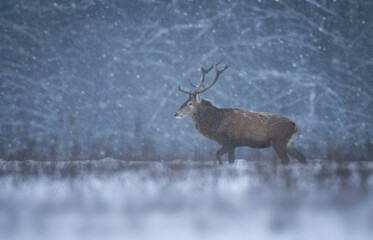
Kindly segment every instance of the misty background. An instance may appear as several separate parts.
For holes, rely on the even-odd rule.
[[[8,160],[74,160],[112,158],[136,160],[201,159],[214,157],[218,144],[206,139],[196,131],[190,119],[175,120],[174,112],[188,97],[177,90],[178,85],[188,89],[188,78],[195,82],[201,77],[198,68],[201,63],[206,67],[223,57],[223,63],[232,65],[203,97],[218,107],[230,107],[283,114],[295,120],[299,127],[295,144],[309,158],[325,158],[335,160],[371,160],[372,152],[373,126],[373,2],[368,0],[322,1],[313,0],[295,1],[266,0],[246,1],[233,0],[217,1],[98,1],[92,0],[70,1],[44,1],[10,0],[0,2],[0,158]],[[247,159],[263,151],[246,149],[240,153]]]
[[[237,0],[198,1],[102,0],[0,0],[0,239],[176,239],[252,239],[352,239],[371,240],[373,233],[373,67],[373,0],[257,0],[253,1]],[[191,119],[175,120],[174,113],[188,97],[177,90],[179,85],[189,90],[188,78],[196,84],[200,78],[199,65],[206,67],[220,60],[232,66],[221,75],[218,82],[202,96],[218,107],[235,108],[284,114],[298,123],[295,145],[310,160],[308,164],[282,165],[272,149],[261,150],[245,148],[238,149],[236,163],[219,165],[215,159],[215,152],[221,146],[197,133]],[[215,75],[211,72],[206,80],[208,85]]]

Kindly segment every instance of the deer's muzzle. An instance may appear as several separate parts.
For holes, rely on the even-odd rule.
[[[175,113],[175,118],[179,119],[183,117],[183,115],[178,112]]]

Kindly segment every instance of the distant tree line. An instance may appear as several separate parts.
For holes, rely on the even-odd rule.
[[[190,121],[175,121],[173,113],[185,99],[177,92],[177,86],[199,78],[197,68],[200,62],[207,66],[221,57],[232,66],[221,81],[204,97],[223,107],[237,107],[254,110],[281,113],[294,119],[299,125],[298,142],[308,157],[353,160],[371,160],[373,132],[373,82],[373,55],[373,1],[342,1],[217,1],[214,5],[207,1],[52,1],[7,0],[0,3],[0,130],[0,158],[21,160],[30,159],[58,161],[63,160],[98,159],[109,157],[137,160],[164,160],[181,158],[196,159],[211,159],[211,149],[217,147],[196,133]],[[262,153],[248,152],[248,157],[259,158]]]

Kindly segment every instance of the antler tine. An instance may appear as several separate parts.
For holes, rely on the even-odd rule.
[[[202,89],[204,90],[200,90],[196,89],[195,92],[196,93],[202,93],[206,91],[214,85],[217,81],[219,77],[224,71],[230,67],[230,65],[225,65],[225,66],[222,70],[218,70],[217,65],[218,64],[213,64],[213,69],[214,67],[216,71],[216,75],[214,80],[210,85],[206,87],[203,84],[199,86],[204,88]],[[220,60],[219,64],[221,62]]]
[[[207,90],[205,86],[204,85],[205,75],[210,72],[210,71],[221,63],[223,59],[219,59],[221,60],[217,63],[213,63],[208,69],[204,69],[202,66],[202,63],[200,67],[202,74],[201,78],[200,83],[196,89],[195,91],[198,93],[200,88],[202,87],[204,91]]]
[[[194,94],[194,91],[187,91],[182,89],[180,85],[179,84],[178,90],[182,92],[182,93],[189,94],[189,95]]]
[[[189,78],[188,81],[189,83],[192,87],[197,88],[199,86],[194,85],[190,80]]]
[[[190,94],[188,95],[194,94],[194,91],[196,90],[191,91],[187,91],[181,88],[181,87],[179,84],[178,90],[186,94]],[[188,79],[188,80],[189,84],[196,89],[199,87],[195,85],[189,80],[191,79]]]
[[[224,59],[219,59],[221,60],[217,63],[215,64],[214,62],[208,69],[204,69],[202,66],[202,63],[200,66],[201,71],[206,74],[211,71],[214,67],[214,66],[218,66],[222,61]]]
[[[194,84],[188,79],[189,84],[193,87],[195,88],[195,89],[191,91],[187,91],[181,88],[181,87],[179,84],[178,90],[182,92],[183,93],[191,95],[202,93],[204,92],[213,86],[217,81],[221,73],[223,73],[226,69],[230,67],[230,65],[225,65],[225,66],[222,70],[218,70],[217,66],[221,63],[223,59],[222,59],[217,63],[213,63],[208,69],[204,69],[201,64],[200,68],[202,73],[201,79],[199,84],[197,85]],[[211,71],[213,69],[215,69],[216,73],[215,79],[214,80],[209,86],[205,87],[204,84],[205,79],[205,75]]]

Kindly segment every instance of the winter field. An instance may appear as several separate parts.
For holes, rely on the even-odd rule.
[[[62,0],[56,1],[0,0],[0,240],[141,239],[181,240],[186,239],[241,239],[348,240],[373,239],[373,0],[305,0],[301,1],[265,0],[175,0],[171,1],[153,0]],[[259,112],[279,113],[295,121],[299,128],[294,136],[295,144],[311,160],[305,166],[294,162],[288,166],[279,165],[273,150],[237,150],[237,158],[255,161],[238,160],[234,165],[219,165],[212,160],[219,145],[197,133],[191,119],[176,120],[174,113],[189,97],[177,87],[190,91],[201,81],[201,66],[206,68],[222,60],[219,70],[226,64],[231,65],[215,84],[213,72],[206,75],[205,85],[216,84],[201,96],[218,108],[237,108]]]
[[[334,162],[322,160],[314,160],[305,165],[295,163],[285,166],[266,161],[254,162],[239,160],[233,165],[225,164],[221,166],[214,161],[199,162],[179,160],[163,162],[137,161],[124,161],[107,158],[102,160],[65,162],[8,161],[0,160],[0,239],[215,239],[372,239],[373,231],[373,162]]]

